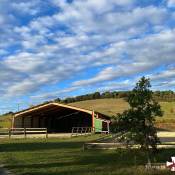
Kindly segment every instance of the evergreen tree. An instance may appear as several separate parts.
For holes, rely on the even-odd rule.
[[[162,116],[162,112],[159,104],[155,101],[153,97],[153,93],[150,89],[151,85],[150,84],[150,80],[145,78],[146,77],[142,77],[137,83],[135,88],[130,92],[127,100],[131,108],[127,110],[122,113],[117,115],[116,120],[115,128],[121,135],[121,139],[127,141],[127,144],[131,142],[135,144],[140,144],[141,148],[149,152],[150,154],[150,149],[148,148],[152,148],[153,151],[157,150],[157,143],[159,143],[159,140],[157,136],[157,132],[155,127],[154,124],[156,116]]]

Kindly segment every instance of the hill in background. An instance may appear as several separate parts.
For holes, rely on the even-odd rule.
[[[116,99],[112,98],[110,99],[103,99],[89,100],[77,102],[71,103],[69,105],[82,108],[96,111],[104,114],[110,116],[116,115],[116,113],[120,113],[129,108],[129,106],[127,102],[123,99],[122,98]]]
[[[102,113],[109,116],[113,116],[117,114],[118,113],[120,113],[129,108],[129,106],[127,102],[123,99],[122,98],[116,99],[112,98],[114,99],[103,99],[89,100],[71,103],[69,105],[87,109],[94,110]],[[175,102],[159,102],[164,113],[163,117],[157,118],[156,123],[156,125],[157,127],[162,129],[175,131]]]
[[[127,102],[122,98],[105,98],[107,99],[102,99],[88,100],[71,103],[69,103],[69,105],[86,109],[98,111],[99,112],[112,117],[118,113],[122,113],[125,110],[129,108],[129,106]],[[164,113],[163,117],[157,119],[157,124],[160,128],[171,129],[175,130],[175,102],[159,102],[161,106]],[[12,115],[10,113],[9,115],[5,115],[0,117],[0,127],[10,127],[11,123],[11,119]]]
[[[97,111],[109,116],[112,116],[118,114],[116,113],[120,113],[129,108],[129,106],[127,102],[123,99],[121,98],[119,99],[103,99],[89,100],[77,102],[71,103],[69,105],[83,108]],[[164,111],[164,116],[159,119],[163,120],[169,119],[175,119],[175,102],[159,102],[163,111]]]

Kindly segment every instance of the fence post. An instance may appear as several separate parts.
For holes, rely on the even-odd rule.
[[[11,137],[11,128],[9,128],[9,140]]]
[[[46,127],[46,140],[48,137],[48,132]]]
[[[72,132],[71,136],[73,136],[74,128],[73,126],[72,128]]]
[[[24,136],[26,139],[26,128],[24,128]]]
[[[83,126],[81,129],[81,136],[83,132]]]

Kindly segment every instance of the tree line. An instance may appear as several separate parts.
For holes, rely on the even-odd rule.
[[[131,91],[107,91],[105,92],[101,92],[103,93],[97,92],[91,93],[74,97],[70,97],[63,99],[58,98],[53,101],[57,102],[66,103],[71,103],[81,101],[97,99],[114,98],[123,98],[127,99]],[[157,101],[161,101],[170,102],[175,101],[175,92],[169,90],[167,91],[154,91],[153,94],[153,98]]]

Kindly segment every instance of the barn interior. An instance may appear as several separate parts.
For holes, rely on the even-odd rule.
[[[75,108],[71,108],[63,106],[53,105],[55,104],[51,104],[47,105],[26,111],[23,112],[16,115],[15,117],[13,126],[16,128],[47,128],[49,133],[69,133],[72,131],[72,127],[92,127],[92,113],[88,111],[83,111]]]

